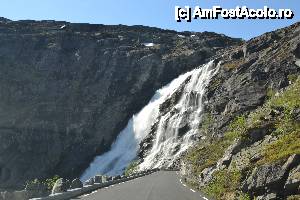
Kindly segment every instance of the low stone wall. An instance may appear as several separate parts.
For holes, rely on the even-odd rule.
[[[94,191],[102,188],[106,187],[123,182],[124,182],[140,177],[148,175],[154,172],[158,171],[158,169],[153,169],[155,170],[149,170],[142,172],[140,172],[131,176],[127,177],[121,177],[120,179],[108,181],[103,183],[95,183],[92,185],[87,185],[81,188],[69,190],[67,192],[54,194],[46,197],[36,198],[30,199],[33,200],[65,200],[77,197]]]

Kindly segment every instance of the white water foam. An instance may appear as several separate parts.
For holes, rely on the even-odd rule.
[[[161,116],[157,130],[154,144],[149,154],[144,159],[140,166],[140,170],[151,168],[169,167],[191,146],[195,143],[195,137],[198,133],[199,127],[201,120],[201,113],[203,109],[203,97],[206,88],[210,81],[210,78],[217,72],[219,67],[214,68],[214,63],[212,61],[202,67],[192,71],[189,82],[184,86],[182,95],[180,99],[173,109]],[[179,133],[180,129],[188,126],[188,130],[182,137]]]
[[[153,124],[158,120],[159,112],[159,105],[169,98],[182,84],[186,80],[190,77],[189,82],[185,85],[183,94],[178,104],[174,107],[180,111],[173,116],[169,113],[159,118],[159,125],[153,147],[148,155],[141,164],[139,168],[144,169],[154,167],[160,167],[166,163],[170,164],[184,151],[193,144],[193,137],[200,122],[199,117],[202,110],[202,98],[205,88],[208,84],[210,79],[217,70],[213,67],[214,63],[212,61],[202,67],[186,73],[173,80],[171,83],[157,91],[151,100],[138,114],[133,116],[129,121],[125,129],[121,131],[115,142],[111,145],[111,150],[101,155],[96,157],[87,170],[83,174],[81,178],[84,181],[98,174],[102,174],[115,175],[123,173],[124,169],[132,160],[136,158],[140,142],[145,138],[150,131]],[[190,131],[181,138],[178,137],[178,130],[188,111],[189,115],[189,121]],[[174,149],[178,150],[174,155]]]

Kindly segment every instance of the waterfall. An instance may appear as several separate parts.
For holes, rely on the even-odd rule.
[[[140,169],[145,169],[155,167],[169,166],[185,151],[195,142],[194,137],[197,133],[200,121],[200,117],[202,109],[202,98],[206,87],[209,83],[210,79],[217,71],[218,67],[214,67],[214,62],[212,61],[205,65],[179,76],[166,86],[158,90],[147,105],[137,114],[130,119],[125,129],[121,131],[116,140],[111,146],[111,150],[101,155],[96,157],[87,170],[83,174],[81,179],[86,180],[97,174],[103,174],[114,175],[121,174],[129,163],[136,158],[139,148],[139,144],[143,141],[150,131],[154,123],[158,124],[152,147],[148,155],[144,158],[142,163],[139,165]],[[182,95],[177,103],[174,107],[172,112],[168,112],[161,116],[159,106],[172,96],[178,89],[183,87]],[[183,124],[188,124],[189,131],[182,136],[179,136],[179,130]],[[182,84],[188,80],[185,85]]]

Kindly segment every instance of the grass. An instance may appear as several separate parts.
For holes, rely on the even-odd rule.
[[[279,95],[273,96],[266,105],[272,108],[281,108],[283,111],[283,116],[278,117],[274,125],[276,130],[272,133],[280,138],[279,139],[270,144],[265,147],[263,157],[258,163],[259,164],[270,163],[279,161],[287,158],[291,155],[296,154],[300,154],[300,123],[294,119],[293,111],[300,108],[300,80],[299,78],[293,81],[295,82]]]
[[[300,154],[300,130],[282,136],[281,138],[274,142],[266,146],[265,150],[264,151],[263,159],[258,162],[258,164],[272,163],[278,161],[285,159],[294,154]]]
[[[229,126],[229,130],[225,133],[225,139],[230,141],[234,141],[235,139],[239,139],[246,140],[247,138],[246,132],[247,130],[247,124],[246,117],[244,116],[239,116],[231,122]]]
[[[295,74],[292,74],[288,75],[288,78],[291,83],[295,83],[297,80],[298,76]]]
[[[216,141],[206,144],[202,145],[198,145],[198,146],[192,149],[189,152],[186,158],[188,162],[192,164],[193,168],[193,173],[197,174],[198,175],[206,168],[210,167],[216,164],[218,160],[222,157],[225,151],[229,146],[231,144],[230,142],[226,140],[216,139]]]
[[[300,106],[300,78],[297,79],[297,80],[284,91],[281,94],[270,99],[270,102],[271,106],[276,107],[284,107],[286,111],[290,111],[295,108],[299,108]]]
[[[216,199],[231,199],[250,200],[250,198],[248,195],[238,191],[238,189],[241,183],[242,179],[242,175],[239,171],[234,169],[232,170],[231,170],[226,169],[215,172],[212,180],[208,185],[203,188],[203,191],[210,196]]]
[[[198,175],[206,168],[210,167],[215,165],[218,161],[224,154],[227,148],[232,144],[233,144],[236,139],[240,139],[245,140],[247,139],[246,130],[246,120],[245,116],[240,116],[235,119],[229,126],[228,130],[223,138],[209,138],[210,142],[205,142],[204,144],[200,144],[190,150],[187,155],[186,158],[187,161],[192,164],[193,168],[193,172]],[[205,126],[210,126],[205,121]],[[212,122],[211,118],[209,121]]]

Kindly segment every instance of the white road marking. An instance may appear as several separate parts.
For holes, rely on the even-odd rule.
[[[188,186],[181,181],[183,180],[179,178],[180,183],[185,187],[186,187]],[[200,195],[199,196],[205,200],[209,200],[209,199]],[[192,189],[190,189],[191,191],[195,193],[196,191]],[[176,171],[176,173],[177,173],[177,172]]]
[[[88,196],[97,192],[99,191],[97,190],[95,191],[94,191],[88,194],[82,196],[84,197]]]

